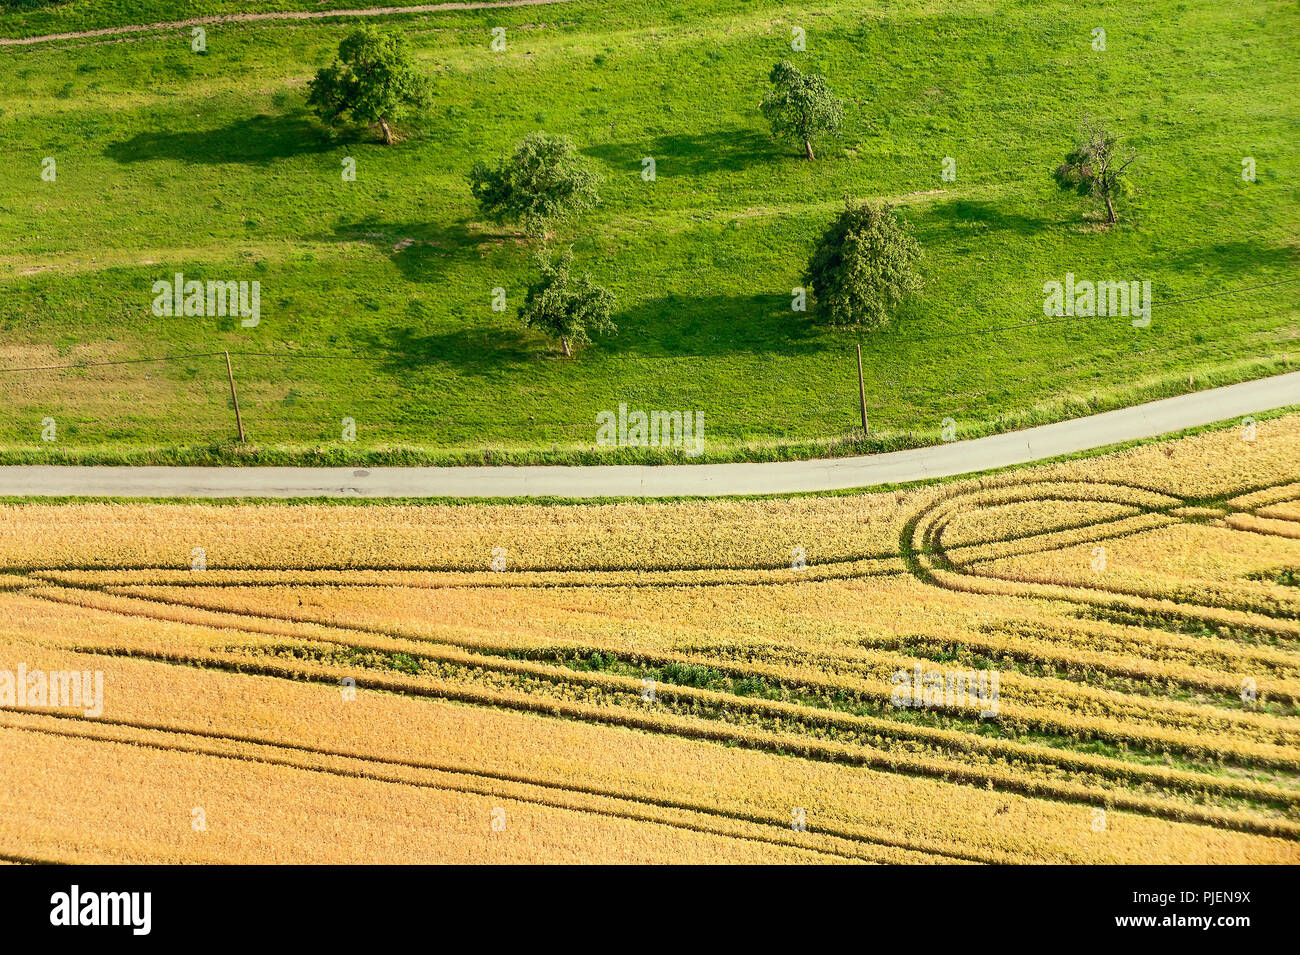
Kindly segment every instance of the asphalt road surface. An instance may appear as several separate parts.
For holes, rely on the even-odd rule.
[[[917,449],[866,456],[786,462],[682,465],[406,467],[371,468],[24,466],[0,466],[0,496],[78,496],[219,498],[232,497],[298,498],[303,497],[622,497],[711,496],[840,490],[947,477],[1032,462],[1300,404],[1300,371],[1018,431]]]

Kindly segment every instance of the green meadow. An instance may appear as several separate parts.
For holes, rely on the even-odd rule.
[[[525,461],[670,459],[674,452],[594,449],[597,413],[619,407],[704,412],[706,461],[834,453],[937,441],[945,417],[965,436],[1042,422],[1295,368],[1299,354],[1300,9],[1292,2],[1021,3],[678,0],[577,3],[366,19],[407,36],[436,93],[431,109],[387,148],[368,130],[327,131],[305,107],[306,84],[356,22],[324,20],[208,25],[206,53],[192,52],[188,30],[0,47],[0,452],[2,460]],[[895,201],[923,250],[923,288],[878,332],[826,328],[790,305],[814,242],[847,197]],[[465,174],[536,129],[569,135],[602,178],[602,205],[539,242],[479,220]],[[615,292],[617,332],[570,358],[514,318],[541,246],[573,246],[578,264]],[[842,137],[820,142],[815,163],[795,144],[773,141],[758,110],[772,64],[785,57],[821,74],[846,102]],[[1050,178],[1085,115],[1103,119],[1142,155],[1117,226],[1105,227],[1095,203],[1058,191]],[[75,1],[0,14],[0,35],[12,37],[243,10],[318,9],[362,4]],[[1043,283],[1079,279],[1152,282],[1152,324],[1136,329],[1126,318],[1046,319]],[[235,317],[154,317],[152,284],[181,272],[187,279],[261,282],[261,322],[248,329]],[[235,426],[223,352],[230,352],[249,447],[231,447]],[[860,436],[855,345],[862,345],[870,433]],[[792,27],[806,30],[807,52],[791,52]],[[344,417],[356,421],[356,444],[340,441]],[[506,28],[505,52],[490,49],[493,27]],[[493,311],[493,288],[505,289],[507,311]],[[655,159],[656,181],[642,180],[643,158]],[[945,156],[956,160],[956,180],[940,177]],[[56,181],[41,179],[44,158],[56,161]],[[1092,49],[1094,27],[1106,30],[1105,51]],[[355,182],[340,175],[346,158],[356,160]],[[1255,160],[1255,182],[1241,176],[1245,157]],[[40,440],[50,417],[58,440]]]

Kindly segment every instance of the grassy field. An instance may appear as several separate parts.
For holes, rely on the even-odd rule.
[[[0,859],[72,862],[595,862],[599,861],[1229,863],[1300,863],[1300,415],[1261,422],[1251,443],[1235,428],[1015,474],[884,493],[758,501],[550,506],[412,506],[21,504],[0,506],[0,740]],[[102,672],[102,710],[3,700],[4,673]],[[997,676],[994,713],[967,701],[908,708],[894,698],[899,675],[916,671]]]
[[[392,17],[434,80],[435,106],[398,147],[324,131],[304,108],[304,84],[352,25],[328,20],[211,25],[203,56],[182,32],[3,48],[0,61],[0,454],[7,460],[195,460],[194,449],[227,444],[235,428],[221,351],[230,350],[254,460],[289,460],[306,452],[401,460],[558,460],[594,455],[596,412],[619,407],[704,412],[707,460],[897,446],[935,440],[946,416],[969,436],[1295,367],[1297,300],[1294,281],[1300,206],[1295,190],[1300,18],[1294,4],[1161,2],[1130,8],[964,3],[681,3],[577,3]],[[464,174],[537,128],[570,135],[605,179],[603,206],[555,236],[618,295],[618,333],[569,361],[511,317],[531,272],[531,247],[509,231],[478,223]],[[828,331],[788,307],[813,241],[846,196],[895,198],[925,251],[925,287],[886,330],[862,336],[872,437],[857,443],[856,333]],[[1049,180],[1085,111],[1110,120],[1143,155],[1135,195],[1112,230]],[[845,134],[807,164],[796,147],[772,142],[757,111],[769,67],[789,55],[822,72],[847,101]],[[20,36],[296,4],[156,3],[85,2],[0,14],[0,35]],[[1046,323],[1041,285],[1065,275],[1152,281],[1153,325],[1137,330],[1123,319]],[[230,319],[152,317],[150,285],[180,270],[188,277],[261,281],[262,322],[254,329]],[[181,355],[179,360],[51,371],[13,369]],[[791,26],[808,30],[808,53],[789,53]],[[507,52],[490,52],[490,27],[507,27]],[[340,443],[342,418],[356,419],[356,445]],[[495,286],[507,289],[508,313],[489,309]],[[957,159],[957,181],[940,181],[942,157]],[[643,156],[656,158],[658,181],[640,180]],[[357,159],[357,181],[340,181],[342,158]],[[39,178],[45,156],[57,159],[57,182]],[[1096,25],[1107,29],[1106,52],[1089,48]],[[58,441],[41,442],[44,418],[56,419]],[[1245,156],[1257,160],[1257,182],[1240,178]]]

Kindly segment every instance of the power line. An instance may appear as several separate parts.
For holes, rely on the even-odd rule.
[[[0,368],[0,372],[22,372],[75,369],[149,363],[156,363],[206,357],[215,357],[223,355],[223,351],[209,353],[187,353],[178,355],[96,362],[62,365],[54,365],[11,368]]]

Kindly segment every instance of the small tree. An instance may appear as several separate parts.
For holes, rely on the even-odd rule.
[[[1134,151],[1122,148],[1117,140],[1103,124],[1085,120],[1080,132],[1080,141],[1066,157],[1065,162],[1054,170],[1053,176],[1062,189],[1104,201],[1109,223],[1113,224],[1118,221],[1113,199],[1128,193],[1127,173],[1130,167],[1139,157]]]
[[[760,109],[771,125],[774,136],[803,142],[808,160],[815,159],[811,140],[818,135],[838,135],[843,116],[843,102],[834,95],[821,77],[804,73],[791,63],[783,60],[773,67],[769,77],[774,88],[764,96]]]
[[[308,105],[330,126],[347,119],[381,126],[385,144],[395,143],[391,124],[409,113],[420,110],[428,104],[431,94],[428,80],[417,71],[403,36],[396,33],[385,33],[367,25],[354,31],[340,43],[337,59],[329,66],[321,69],[309,84]]]
[[[528,288],[524,302],[519,311],[519,317],[527,327],[537,329],[560,341],[565,357],[571,357],[574,348],[590,343],[592,334],[609,334],[618,330],[610,318],[615,296],[607,289],[594,283],[590,275],[585,273],[579,279],[572,275],[572,252],[571,247],[553,261],[547,256],[539,254],[538,261],[541,267],[541,278]]]
[[[568,138],[536,131],[517,144],[512,154],[502,158],[494,169],[481,162],[476,163],[469,175],[471,191],[484,217],[499,224],[509,221],[518,222],[529,234],[541,234],[548,224],[594,207],[599,201],[597,189],[598,177],[590,170]]]
[[[881,327],[888,322],[888,308],[922,285],[913,267],[920,256],[920,248],[888,204],[877,206],[846,201],[846,208],[822,235],[807,268],[804,281],[812,290],[817,313],[830,324]]]

